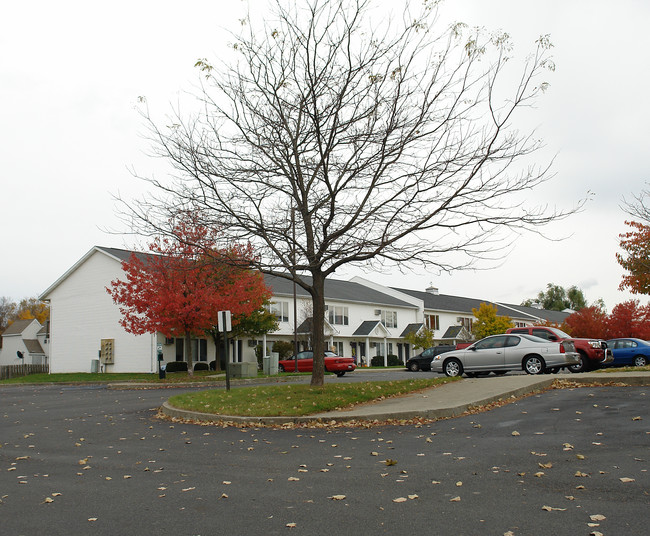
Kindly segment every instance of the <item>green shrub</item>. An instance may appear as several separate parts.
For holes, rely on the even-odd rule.
[[[280,359],[283,359],[292,355],[293,355],[294,347],[293,343],[286,341],[275,341],[272,347],[272,351],[278,353]]]
[[[399,366],[403,364],[397,355],[389,354],[387,357],[387,366]],[[372,357],[371,362],[371,366],[375,366],[379,367],[384,366],[384,356],[379,355]]]
[[[402,359],[401,361],[398,356],[393,354],[390,354],[386,357],[388,357],[388,366],[398,366],[403,365]]]
[[[173,361],[166,364],[166,372],[188,372],[188,366],[187,362],[183,361]]]
[[[216,371],[216,360],[212,360],[209,364],[209,370]]]
[[[209,366],[208,363],[204,362],[198,362],[194,364],[193,370],[196,371],[205,371],[209,370]]]

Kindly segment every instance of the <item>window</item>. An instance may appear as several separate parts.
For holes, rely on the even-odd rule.
[[[470,332],[472,332],[473,324],[473,318],[469,317],[457,317],[457,321],[460,325],[464,327]]]
[[[532,331],[532,335],[541,338],[551,341],[557,340],[557,337],[553,334],[543,329],[533,329]]]
[[[435,315],[425,314],[424,317],[425,322],[425,327],[431,330],[438,330],[440,329],[439,324],[439,315]]]
[[[343,342],[339,342],[335,341],[333,344],[334,350],[337,355],[342,356],[344,355],[343,351]]]
[[[391,311],[381,310],[381,320],[383,325],[388,328],[397,328],[397,311]]]
[[[269,306],[269,312],[275,315],[277,319],[281,322],[289,322],[289,303],[284,301],[282,302],[271,302]]]
[[[528,327],[526,326],[528,325],[524,322],[515,322],[515,327],[522,328]]]
[[[330,306],[326,305],[326,317],[331,325],[349,325],[348,307],[338,306]]]

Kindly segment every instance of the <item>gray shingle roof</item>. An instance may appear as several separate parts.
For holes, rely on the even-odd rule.
[[[325,294],[327,300],[337,300],[362,303],[368,303],[380,306],[396,306],[414,309],[416,306],[358,283],[334,279],[327,279],[325,282]],[[271,275],[265,275],[265,282],[272,290],[274,295],[280,295],[293,296],[293,282],[282,277]],[[307,297],[310,295],[301,287],[296,284],[296,292],[299,297]],[[311,278],[304,276],[305,282],[311,282]]]
[[[412,323],[407,325],[403,332],[401,333],[400,337],[404,338],[407,335],[411,333],[417,333],[424,325],[424,323]]]
[[[473,308],[479,308],[482,303],[493,304],[489,300],[485,300],[440,294],[433,294],[428,292],[399,288],[394,289],[420,299],[424,302],[425,309],[463,313],[471,315]]]
[[[348,281],[333,279],[327,279],[325,283],[325,294],[327,300],[337,300],[380,305],[414,308],[412,304],[398,299],[360,284]],[[285,278],[274,275],[264,275],[265,283],[271,288],[274,295],[280,295],[293,296],[293,282]],[[146,260],[151,254],[147,253],[140,253],[122,249],[102,247],[98,248],[122,261],[127,261],[133,252],[142,260]],[[309,297],[309,293],[299,285],[296,285],[296,294],[300,297]],[[304,281],[311,284],[311,277],[304,276]]]
[[[452,340],[461,338],[462,339],[467,340],[471,339],[471,335],[464,326],[450,326],[445,332],[441,339],[448,339]]]
[[[3,336],[18,335],[22,333],[35,319],[27,319],[25,320],[16,320],[9,326],[6,329],[2,334]]]
[[[530,316],[557,323],[561,323],[568,317],[570,313],[559,311],[540,309],[518,305],[506,304],[502,304],[503,308],[507,308],[519,312],[523,316]],[[514,316],[514,313],[504,313],[510,316]]]
[[[25,346],[30,354],[43,354],[45,353],[38,340],[34,339],[24,339],[23,342]]]

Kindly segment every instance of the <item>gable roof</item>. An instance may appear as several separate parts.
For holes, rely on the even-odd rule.
[[[30,325],[35,321],[38,321],[35,319],[27,319],[23,320],[15,320],[12,324],[8,326],[2,334],[3,338],[5,336],[19,335]]]
[[[383,336],[389,336],[390,332],[386,328],[381,322],[380,320],[370,320],[366,321],[363,321],[355,331],[352,336],[368,336],[372,334],[376,329],[376,331],[384,334]]]

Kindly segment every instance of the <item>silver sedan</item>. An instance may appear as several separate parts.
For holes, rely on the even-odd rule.
[[[575,347],[571,341],[555,342],[529,335],[517,335],[510,334],[489,336],[461,350],[450,351],[436,356],[431,364],[431,371],[442,373],[448,376],[458,376],[464,373],[470,376],[493,372],[497,374],[504,374],[508,371],[523,370],[529,374],[540,374],[548,370],[555,372],[563,368],[579,363],[579,354],[575,352]]]

